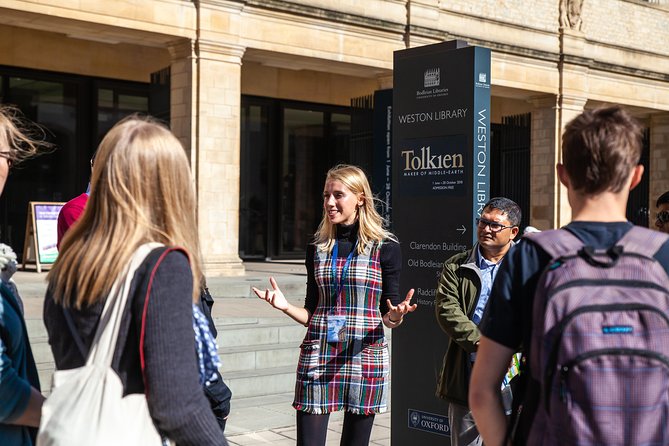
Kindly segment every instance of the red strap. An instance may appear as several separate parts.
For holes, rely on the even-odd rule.
[[[145,297],[142,318],[140,334],[140,343],[139,347],[141,371],[145,387],[145,395],[148,396],[149,388],[145,373],[145,363],[144,344],[146,321],[148,306],[153,280],[162,261],[167,255],[169,253],[173,251],[181,251],[188,257],[188,253],[183,248],[175,247],[167,249],[161,254],[153,268],[149,280]]]

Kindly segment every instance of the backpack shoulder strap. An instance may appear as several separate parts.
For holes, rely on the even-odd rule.
[[[565,229],[557,229],[555,230],[550,230],[537,233],[527,234],[527,239],[536,244],[550,255],[553,260],[567,255],[574,254],[583,247],[583,242],[572,233]]]
[[[637,254],[652,258],[669,239],[669,235],[664,233],[635,225],[616,243],[623,247],[623,252]]]

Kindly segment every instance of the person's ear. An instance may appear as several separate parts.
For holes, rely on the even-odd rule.
[[[634,189],[641,181],[644,171],[644,166],[640,164],[633,169],[631,176],[630,190]]]
[[[560,181],[567,189],[570,189],[570,180],[565,168],[563,164],[559,163],[556,166],[556,168],[557,174]]]
[[[364,195],[362,194],[361,193],[358,197],[358,202],[357,204],[358,208],[362,207],[364,205],[365,199]]]
[[[510,240],[514,240],[517,236],[519,232],[519,227],[517,226],[515,226],[510,229],[511,233],[510,238]]]

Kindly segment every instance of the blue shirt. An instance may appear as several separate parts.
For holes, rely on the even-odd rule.
[[[481,320],[489,298],[494,280],[500,265],[503,259],[501,259],[496,263],[490,261],[481,255],[480,246],[477,250],[477,266],[479,267],[481,275],[481,286],[478,301],[473,315],[472,320],[478,326]]]

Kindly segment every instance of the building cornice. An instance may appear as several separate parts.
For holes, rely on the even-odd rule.
[[[245,8],[253,8],[291,14],[305,17],[336,22],[336,23],[366,28],[371,28],[386,32],[394,32],[402,35],[405,31],[405,24],[386,20],[372,18],[354,14],[318,7],[304,5],[282,0],[237,0],[244,4]]]

